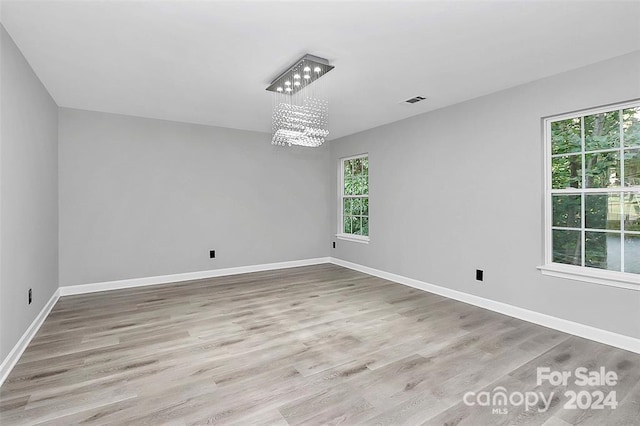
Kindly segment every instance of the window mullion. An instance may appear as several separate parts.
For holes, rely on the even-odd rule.
[[[621,267],[621,271],[624,272],[625,270],[625,249],[624,245],[625,241],[624,218],[624,214],[625,200],[624,193],[620,193],[619,200],[620,206],[619,204],[620,212],[620,242],[621,248],[620,252],[621,256],[620,263]]]
[[[619,192],[620,226],[620,256],[621,254],[620,262],[621,272],[625,272],[625,241],[624,218],[625,199],[624,192]],[[626,182],[625,175],[624,146],[623,110],[621,108],[618,112],[619,116],[619,122],[620,166],[620,187],[624,190]]]
[[[580,118],[581,124],[581,170],[582,174],[581,181],[582,179],[581,192],[581,266],[585,267],[586,262],[585,261],[586,232],[585,230],[586,226],[586,210],[585,206],[586,200],[586,195],[585,191],[586,187],[586,157],[585,152],[586,146],[585,139],[584,116]]]
[[[620,185],[623,189],[626,183],[625,180],[624,153],[624,136],[623,115],[622,110],[619,110],[619,141],[620,147],[619,145],[620,159],[621,167]]]
[[[620,148],[605,148],[607,149],[590,150],[586,150],[585,148],[585,154],[596,154],[601,153],[614,152],[619,151]],[[564,157],[568,155],[574,154],[576,153],[561,153],[559,154],[553,154],[552,153],[551,158],[557,158]]]

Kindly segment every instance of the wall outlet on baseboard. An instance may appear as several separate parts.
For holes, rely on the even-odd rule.
[[[484,273],[484,271],[479,269],[477,269],[476,272],[476,280],[479,281],[483,281]]]
[[[28,291],[28,304],[31,304],[32,302],[32,291],[31,287]]]
[[[215,250],[210,250],[209,255],[211,259],[215,258]]]

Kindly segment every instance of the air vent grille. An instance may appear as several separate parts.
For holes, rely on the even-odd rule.
[[[418,96],[414,97],[405,101],[407,103],[412,104],[425,100],[426,98],[422,96]]]

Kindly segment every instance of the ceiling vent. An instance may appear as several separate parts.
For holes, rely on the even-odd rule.
[[[405,101],[405,102],[410,104],[414,104],[421,101],[425,100],[426,98],[421,96],[418,96],[414,97]]]

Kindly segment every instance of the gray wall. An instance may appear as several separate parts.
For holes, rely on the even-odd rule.
[[[329,250],[327,205],[329,192],[327,176],[328,149],[280,148],[271,146],[269,134],[61,108],[59,116],[60,218],[60,285],[64,286],[206,270],[328,256]],[[209,259],[209,249],[216,249],[216,259]]]
[[[331,142],[331,234],[336,233],[337,167],[339,158],[365,152],[370,155],[370,244],[366,245],[338,240],[332,256],[374,268],[634,337],[640,337],[640,292],[543,276],[536,268],[543,260],[543,149],[541,117],[627,100],[640,97],[640,52],[631,54],[493,94],[460,104],[336,140]],[[475,281],[475,268],[485,269],[485,281],[481,284]]]
[[[57,144],[58,108],[4,28],[0,25],[1,50],[0,87],[1,91],[0,136],[0,262],[0,359],[4,359],[58,287],[58,187]],[[33,303],[29,306],[27,296],[29,287],[33,289]]]

